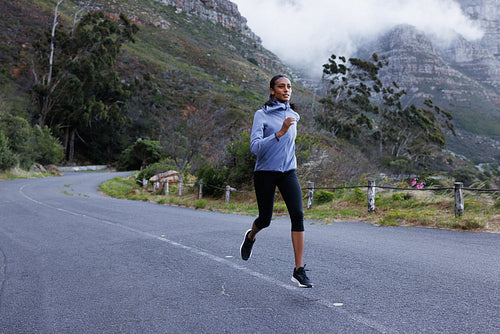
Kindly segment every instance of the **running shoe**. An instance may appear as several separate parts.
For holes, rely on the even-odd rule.
[[[292,276],[291,280],[299,285],[299,287],[306,288],[311,288],[313,285],[311,281],[309,279],[306,274],[305,266],[297,269],[294,268],[293,276]]]
[[[245,234],[244,239],[240,247],[240,251],[242,259],[246,261],[247,260],[250,258],[252,252],[252,248],[255,241],[248,238],[248,235],[251,231],[251,229],[250,229],[245,232]]]

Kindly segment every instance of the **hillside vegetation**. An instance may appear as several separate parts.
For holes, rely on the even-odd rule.
[[[124,168],[134,166],[138,168],[160,161],[166,166],[188,173],[202,172],[222,175],[244,183],[249,181],[241,176],[250,174],[253,162],[246,145],[254,111],[267,100],[269,79],[276,73],[285,73],[294,78],[292,71],[256,41],[240,33],[158,2],[149,0],[94,1],[87,7],[78,7],[84,3],[66,0],[60,4],[60,28],[69,34],[76,21],[87,12],[103,12],[105,18],[118,23],[121,12],[140,29],[133,36],[134,41],[124,43],[113,66],[119,78],[115,78],[117,87],[126,99],[117,101],[112,105],[125,116],[118,122],[111,122],[108,115],[81,120],[75,118],[74,155],[65,154],[65,163],[89,163],[117,165]],[[459,169],[473,181],[484,181],[491,176],[478,173],[466,162],[439,152],[430,152],[428,164],[412,170],[411,161],[406,161],[404,167],[384,161],[384,157],[368,156],[362,141],[337,138],[328,131],[322,131],[317,116],[320,109],[320,98],[294,81],[293,101],[298,105],[301,116],[297,146],[301,177],[313,181],[343,182],[382,171],[408,174],[445,171],[451,174]],[[39,121],[37,105],[33,103],[33,67],[36,62],[34,48],[35,42],[46,40],[52,26],[56,1],[47,0],[0,2],[0,37],[3,41],[0,50],[0,116],[4,119],[27,120],[26,131],[31,131]],[[55,119],[47,126],[63,147],[67,149],[67,125]],[[133,148],[138,139],[149,139],[142,149]],[[5,148],[12,148],[13,140],[3,140]],[[134,155],[135,162],[131,162],[122,152]],[[155,160],[143,155],[151,153]],[[206,166],[216,168],[208,172]]]

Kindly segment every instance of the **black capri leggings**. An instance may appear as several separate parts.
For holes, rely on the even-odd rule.
[[[273,209],[276,186],[277,186],[286,204],[291,220],[291,230],[300,232],[304,231],[303,215],[302,192],[295,170],[286,172],[264,171],[258,171],[254,172],[254,183],[259,212],[259,216],[254,222],[258,229],[266,228],[270,225],[273,213]]]

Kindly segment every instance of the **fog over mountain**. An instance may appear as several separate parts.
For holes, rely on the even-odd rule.
[[[481,28],[464,14],[456,1],[450,0],[389,0],[385,1],[361,0],[346,1],[338,0],[232,0],[238,7],[243,16],[247,18],[249,27],[262,38],[263,45],[288,63],[316,77],[321,74],[322,66],[332,54],[352,56],[360,46],[386,32],[397,25],[408,24],[426,33],[434,43],[444,46],[459,35],[469,41],[480,39],[483,35]]]

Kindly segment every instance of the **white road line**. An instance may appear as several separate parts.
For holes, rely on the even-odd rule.
[[[88,215],[75,212],[60,208],[35,200],[24,193],[23,190],[26,185],[23,185],[19,190],[22,196],[29,200],[42,206],[66,213],[72,215],[91,219],[137,234],[164,242],[172,246],[183,249],[189,252],[222,264],[279,287],[296,293],[305,289],[289,285],[282,282],[271,277],[255,271],[221,257],[209,253],[205,251],[170,240],[163,235],[159,236],[151,233],[139,230],[110,221]],[[355,314],[351,314],[340,306],[344,303],[334,302],[314,296],[314,301],[320,305],[324,306],[344,315],[348,318],[373,329],[381,333],[397,333],[397,331],[389,328],[377,322]],[[313,299],[313,295],[302,293],[303,296]],[[306,292],[313,291],[313,287]]]

